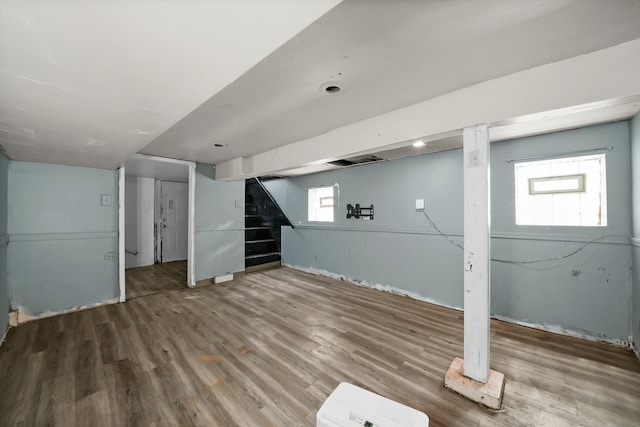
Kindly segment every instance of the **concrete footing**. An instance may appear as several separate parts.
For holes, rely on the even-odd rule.
[[[445,377],[445,387],[473,401],[493,409],[497,410],[501,407],[505,381],[504,374],[493,370],[489,371],[488,381],[483,383],[467,377],[463,376],[464,361],[460,358],[455,358],[448,370]]]

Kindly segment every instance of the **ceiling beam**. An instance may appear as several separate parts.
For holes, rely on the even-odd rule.
[[[327,133],[248,157],[236,158],[217,165],[216,180],[239,180],[251,177],[273,174],[295,168],[382,149],[402,141],[426,137],[456,130],[479,123],[492,123],[553,110],[640,94],[640,38],[620,45],[487,81],[403,108],[335,129]]]

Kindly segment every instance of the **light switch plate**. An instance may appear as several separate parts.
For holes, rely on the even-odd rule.
[[[416,199],[415,202],[415,207],[416,211],[423,211],[425,207],[425,200],[423,199]]]
[[[240,200],[235,200],[235,208],[242,208],[242,201]]]
[[[113,196],[108,194],[105,194],[101,195],[101,205],[104,206],[112,206],[113,202]]]
[[[114,260],[115,258],[115,252],[107,252],[106,254],[105,252],[104,259],[107,260]]]

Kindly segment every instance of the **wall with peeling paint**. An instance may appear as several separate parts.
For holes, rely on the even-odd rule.
[[[640,357],[640,114],[637,114],[630,122],[632,174],[631,176],[632,182],[633,225],[633,230],[631,239],[632,251],[632,271],[631,294],[630,302],[631,304],[631,333],[633,340],[635,353]]]
[[[8,228],[9,240],[7,261],[8,267],[8,278],[12,306],[27,316],[41,317],[51,313],[62,312],[115,300],[119,296],[118,277],[118,176],[117,171],[70,166],[11,161],[9,165],[8,182]],[[103,195],[111,199],[103,201]]]
[[[578,253],[564,260],[527,264],[492,263],[492,312],[495,316],[559,332],[618,342],[626,341],[629,335],[630,316],[629,291],[631,216],[630,188],[629,131],[628,121],[496,143],[491,145],[492,213],[492,258],[526,261],[560,257],[584,246]],[[458,242],[462,243],[463,205],[463,170],[461,149],[398,160],[267,182],[269,188],[297,228],[283,227],[283,263],[340,275],[370,284],[379,284],[442,305],[461,308],[463,303],[462,286],[462,251],[436,232],[421,212],[415,212],[415,199],[424,197],[427,212],[439,228]],[[613,145],[613,151],[606,152],[608,193],[608,227],[535,227],[515,225],[515,207],[513,165],[508,159],[559,154]],[[307,218],[307,188],[338,184],[335,223],[308,223]],[[346,219],[346,203],[376,206],[374,221]]]
[[[232,182],[215,181],[215,166],[197,163],[196,168],[195,211],[195,268],[196,280],[203,280],[230,273],[244,271],[244,198],[245,186],[244,181]],[[239,206],[235,207],[238,200]]]
[[[5,156],[0,153],[0,342],[8,326],[9,320],[9,293],[7,279],[7,246],[8,242],[7,223],[7,209],[8,187],[8,176],[9,162]]]

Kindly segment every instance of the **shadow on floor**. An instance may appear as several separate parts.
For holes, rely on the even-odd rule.
[[[125,270],[126,288],[126,300],[148,295],[175,290],[183,289],[187,287],[187,260],[155,264],[150,266],[131,268]]]

